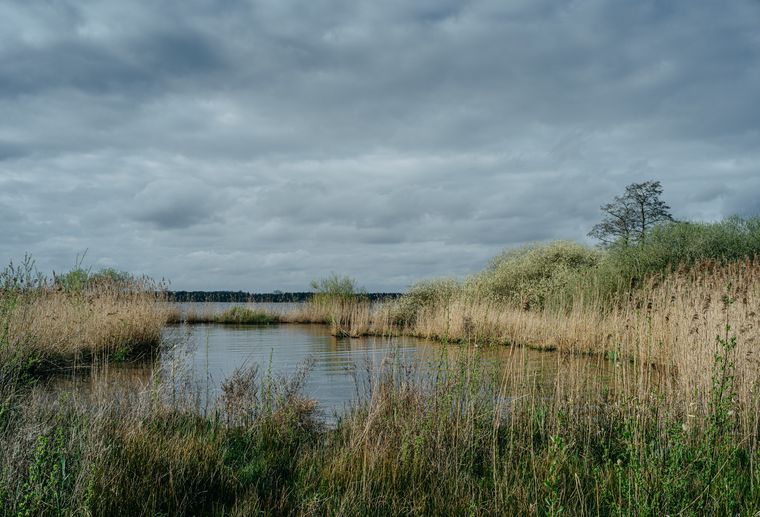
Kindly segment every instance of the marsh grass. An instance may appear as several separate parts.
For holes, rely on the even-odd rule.
[[[246,307],[232,307],[215,316],[214,323],[245,325],[265,325],[279,323],[280,319],[277,315],[267,312],[263,310]]]
[[[162,286],[144,278],[112,279],[107,276],[94,276],[88,283],[77,274],[77,283],[70,279],[62,283],[60,275],[52,282],[34,272],[33,262],[28,259],[19,266],[11,265],[0,274],[0,360],[5,367],[29,372],[42,372],[87,362],[96,357],[108,356],[119,360],[154,351],[160,344],[163,327],[173,316],[165,300]]]
[[[646,288],[632,293],[611,307],[597,307],[593,301],[577,300],[568,310],[525,311],[483,300],[460,296],[420,309],[413,323],[402,331],[422,337],[462,342],[481,342],[523,345],[541,349],[575,353],[594,354],[644,365],[654,364],[678,371],[682,382],[703,386],[709,381],[707,376],[713,356],[712,337],[721,333],[729,315],[738,338],[737,354],[742,359],[737,362],[737,375],[752,381],[760,369],[757,346],[760,341],[760,262],[747,260],[726,265],[707,263],[662,277],[652,278]]]
[[[280,323],[282,319],[282,314],[265,306],[261,306],[253,304],[245,305],[235,305],[222,310],[219,304],[201,304],[191,303],[186,309],[183,316],[179,307],[174,309],[180,314],[176,323],[199,324],[209,324],[207,323],[242,325],[267,325]]]
[[[196,304],[194,303],[189,305],[184,316],[183,321],[188,324],[209,323],[213,323],[219,313],[212,304]]]
[[[378,316],[377,312],[388,310],[389,306],[374,304],[360,295],[342,298],[316,297],[310,301],[282,311],[273,310],[265,306],[236,306],[221,310],[217,304],[191,304],[186,311],[184,317],[178,316],[172,321],[177,323],[198,324],[214,323],[219,324],[254,325],[263,325],[283,323],[288,324],[316,324],[327,325],[335,337],[358,337],[378,333],[375,322],[386,321],[385,317]]]
[[[357,287],[355,280],[346,276],[341,277],[333,273],[327,277],[312,282],[312,287],[315,292],[310,300],[297,309],[287,312],[280,317],[283,322],[294,323],[317,323],[329,325],[332,334],[337,337],[359,337],[372,333],[373,312],[375,308],[363,291]]]

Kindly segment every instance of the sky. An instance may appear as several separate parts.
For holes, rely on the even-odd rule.
[[[6,0],[0,3],[0,259],[6,264],[31,252],[42,272],[69,270],[86,250],[83,264],[94,269],[108,267],[170,280],[173,290],[308,291],[309,281],[333,272],[350,275],[370,291],[398,291],[423,278],[470,275],[502,249],[559,238],[594,243],[585,235],[601,217],[599,209],[632,182],[660,180],[675,218],[711,221],[733,214],[760,214],[760,1],[444,0],[163,0]]]

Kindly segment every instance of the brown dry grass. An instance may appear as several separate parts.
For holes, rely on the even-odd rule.
[[[215,321],[218,315],[218,311],[214,307],[214,305],[206,303],[207,304],[193,304],[189,306],[185,315],[184,321],[191,324],[196,323],[211,323]]]
[[[333,336],[350,337],[359,337],[374,333],[373,325],[374,317],[374,306],[368,301],[360,297],[321,297],[304,304],[299,308],[283,313],[280,317],[280,322],[291,323],[326,324],[330,326]]]
[[[760,261],[746,260],[724,265],[706,263],[661,277],[652,278],[640,289],[620,297],[616,303],[603,302],[604,297],[589,296],[588,290],[581,290],[565,307],[540,310],[527,310],[463,292],[419,309],[413,322],[398,325],[398,301],[375,305],[361,298],[320,297],[295,309],[278,315],[282,323],[321,323],[329,325],[333,335],[350,337],[405,334],[430,339],[482,344],[507,344],[569,353],[592,354],[642,365],[657,365],[664,370],[677,373],[684,393],[706,388],[710,381],[709,372],[714,360],[716,335],[725,336],[726,325],[730,324],[739,344],[736,350],[737,377],[747,390],[757,381],[760,357]],[[186,321],[213,321],[215,317],[210,307],[190,309]]]
[[[5,299],[6,325],[2,354],[49,366],[69,363],[93,356],[101,356],[117,353],[124,356],[160,345],[163,326],[177,317],[175,312],[165,301],[163,295],[148,291],[121,289],[116,286],[101,285],[83,292],[71,293],[46,287],[15,295],[13,302]]]

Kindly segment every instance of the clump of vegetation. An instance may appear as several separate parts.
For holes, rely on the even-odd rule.
[[[333,273],[326,277],[313,281],[311,285],[314,292],[310,300],[300,313],[289,316],[286,320],[291,321],[315,323],[324,323],[330,325],[333,335],[344,337],[355,337],[368,333],[371,319],[371,303],[363,289],[359,288],[356,280],[348,276],[340,276]]]
[[[204,303],[206,304],[192,303],[187,309],[184,316],[180,314],[179,320],[189,324],[208,323],[214,323],[218,313],[212,304]]]
[[[407,326],[412,325],[417,321],[417,317],[421,312],[434,310],[439,307],[447,305],[462,292],[462,287],[460,282],[452,278],[443,278],[424,281],[419,282],[410,287],[403,297],[394,304],[392,312],[393,324]]]
[[[643,241],[632,246],[625,246],[621,242],[610,247],[605,265],[607,269],[606,274],[613,274],[623,278],[632,280],[634,286],[639,285],[649,276],[653,274],[665,273],[707,261],[713,261],[724,264],[754,257],[760,254],[760,217],[746,218],[733,217],[714,223],[674,222],[654,227]]]
[[[604,257],[601,252],[579,244],[563,241],[544,244],[538,244],[504,252],[493,259],[485,271],[472,277],[467,284],[467,288],[477,296],[528,309],[543,309],[552,296],[557,296],[564,292],[574,282],[578,275],[584,273],[597,267]]]
[[[137,290],[141,291],[150,290],[165,290],[166,286],[163,282],[158,284],[148,277],[139,277],[124,271],[120,271],[114,268],[104,268],[94,271],[90,268],[82,267],[86,253],[78,255],[74,267],[69,271],[62,273],[53,272],[52,287],[56,290],[65,292],[69,294],[80,294],[88,290],[92,291],[104,287],[113,288],[125,291]],[[47,282],[41,274],[40,278]]]
[[[109,271],[92,274],[78,267],[70,274],[56,275],[52,281],[38,273],[31,258],[27,257],[20,265],[11,264],[0,273],[0,361],[5,367],[28,373],[45,371],[86,361],[96,356],[111,356],[122,358],[154,350],[160,345],[163,325],[169,320],[171,313],[165,301],[165,287],[146,278],[137,278]]]
[[[364,294],[364,291],[358,287],[356,280],[348,276],[340,276],[335,273],[332,273],[326,277],[311,281],[311,287],[314,292],[312,299],[315,303],[320,303],[321,300],[350,302],[355,298]]]
[[[225,324],[254,325],[266,325],[279,323],[280,319],[277,315],[260,310],[253,309],[248,307],[235,306],[226,310],[219,314],[214,316],[214,322]]]

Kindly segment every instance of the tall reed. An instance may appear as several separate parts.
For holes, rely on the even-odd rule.
[[[282,315],[280,321],[292,323],[320,323],[330,325],[332,335],[342,337],[357,337],[370,333],[371,325],[373,318],[373,306],[363,291],[357,288],[356,283],[352,278],[339,276],[333,273],[329,276],[312,282],[312,287],[315,291],[310,300],[299,308]]]
[[[33,272],[33,263],[30,261],[18,267],[12,265],[0,275],[0,322],[2,329],[0,340],[0,360],[6,364],[13,362],[17,367],[28,369],[48,369],[63,365],[70,365],[99,355],[110,355],[121,358],[143,351],[154,349],[160,344],[163,326],[172,318],[172,311],[166,303],[160,286],[145,278],[113,281],[108,278],[95,277],[95,281],[75,285],[63,284],[58,281],[51,282]]]

